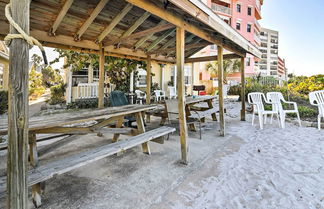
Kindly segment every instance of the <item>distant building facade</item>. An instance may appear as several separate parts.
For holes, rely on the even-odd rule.
[[[261,28],[261,45],[259,48],[262,54],[261,61],[260,59],[259,66],[259,71],[262,76],[269,76],[277,78],[281,80],[285,79],[286,70],[285,63],[284,59],[283,59],[278,56],[279,40],[279,32],[274,30],[263,28]]]
[[[260,24],[258,22],[261,18],[261,8],[263,4],[263,0],[201,0],[226,22],[226,23],[230,25],[245,38],[253,44],[258,48],[261,44],[260,36],[261,28]],[[210,73],[206,69],[206,62],[204,63],[194,63],[194,70],[199,76],[199,84],[204,84],[211,83],[207,80],[210,80]],[[255,75],[258,71],[258,59],[252,55],[248,54],[245,60],[245,72],[246,76],[250,76]],[[209,46],[197,53],[195,56],[208,56],[217,55],[217,46],[215,45],[213,46]],[[228,75],[229,80],[233,80],[240,81],[240,76],[237,72],[232,74]]]

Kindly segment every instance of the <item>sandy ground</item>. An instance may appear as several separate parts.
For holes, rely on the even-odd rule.
[[[251,115],[247,116],[247,122],[239,122],[239,103],[227,103],[226,137],[218,137],[218,123],[207,120],[203,133],[203,139],[199,140],[198,133],[189,132],[189,165],[185,166],[179,163],[180,155],[180,146],[179,139],[176,133],[162,145],[154,143],[150,143],[152,154],[149,156],[142,153],[140,147],[133,148],[122,155],[109,157],[46,181],[46,188],[41,208],[64,209],[74,208],[91,209],[95,208],[104,209],[140,209],[151,208],[158,209],[197,208],[234,209],[239,208],[258,209],[279,208],[324,209],[324,133],[314,128],[298,127],[293,124],[288,124],[285,130],[279,129],[277,123],[266,125],[264,131],[250,125]],[[44,163],[95,147],[110,143],[111,136],[99,137],[95,135],[86,135],[68,144],[56,151],[42,156],[40,162]],[[0,208],[5,208],[5,199],[0,199]],[[5,166],[4,152],[2,153],[1,168]],[[158,126],[158,121],[153,121],[150,126]]]

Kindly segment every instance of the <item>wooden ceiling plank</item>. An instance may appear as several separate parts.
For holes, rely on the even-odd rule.
[[[134,46],[134,50],[136,50],[140,47],[155,34],[153,33],[150,34],[142,38],[137,42],[136,43]],[[161,25],[167,22],[163,20],[161,20],[158,24],[157,26]]]
[[[55,33],[60,24],[65,16],[67,12],[71,6],[74,0],[66,0],[57,17],[56,18],[56,19],[53,24],[50,30],[50,34],[55,35]]]
[[[190,44],[185,46],[185,50],[197,48],[208,46],[211,43],[207,42],[201,42],[203,43],[198,43]],[[162,50],[158,49],[155,51],[150,52],[153,54],[162,54],[166,52],[170,52],[173,53],[176,49],[176,47],[171,47],[173,48],[169,48]]]
[[[171,35],[175,33],[175,29],[173,29],[166,31],[166,32],[156,39],[151,45],[147,47],[146,51],[149,52],[153,49],[166,38]]]
[[[97,40],[97,42],[102,42],[103,40],[114,28],[132,8],[134,6],[131,4],[127,4],[119,14],[118,12],[118,14],[105,29],[98,37]]]
[[[121,36],[122,38],[128,36],[134,32],[151,14],[149,12],[145,12],[140,18],[136,20],[134,24],[125,32],[124,32],[122,36]]]
[[[148,0],[126,0],[126,1],[155,15],[175,25],[176,26],[180,27],[193,34],[205,40],[223,47],[223,48],[241,55],[242,56],[244,56],[245,52],[239,51],[234,47],[230,45],[225,44],[220,40],[212,36],[208,33],[197,26],[184,20],[184,18],[171,12],[160,7],[153,3]],[[194,11],[198,11],[197,7]],[[185,0],[181,0],[181,2],[183,1]],[[219,29],[223,29],[225,28],[221,28]]]
[[[167,30],[174,27],[174,25],[167,23],[168,24],[159,25],[149,29],[135,33],[125,37],[116,39],[108,42],[106,44],[107,46],[112,45],[123,42],[127,42],[125,41],[130,40],[143,37],[153,33],[153,34],[159,32]]]
[[[80,40],[82,35],[84,34],[84,33],[89,27],[102,10],[109,1],[110,0],[101,0],[97,5],[88,18],[83,24],[80,29],[79,29],[75,35],[75,39],[78,40]]]

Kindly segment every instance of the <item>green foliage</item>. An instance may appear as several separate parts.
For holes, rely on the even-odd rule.
[[[302,76],[293,76],[289,79],[288,83],[288,87],[290,91],[298,93],[298,94],[307,95],[311,92],[313,91],[322,90],[324,89],[324,75],[315,75],[310,77]]]
[[[227,76],[227,75],[235,72],[239,72],[240,70],[240,62],[242,62],[238,59],[232,59],[230,60],[225,60],[223,61],[224,75],[225,80]],[[218,62],[216,61],[214,61],[207,64],[206,65],[206,70],[210,72],[211,73],[211,77],[217,77],[218,75]]]
[[[42,73],[43,77],[42,81],[44,86],[48,88],[52,86],[57,85],[61,83],[63,83],[63,79],[58,69],[54,70],[51,66],[47,66],[42,69]]]
[[[299,105],[298,108],[299,113],[301,118],[316,118],[318,114],[317,110],[314,109],[306,106]]]
[[[6,112],[7,112],[8,108],[8,92],[6,91],[0,91],[0,114],[2,114]]]
[[[57,104],[61,104],[65,102],[64,93],[65,95],[66,84],[60,83],[60,84],[50,87],[51,97],[49,103],[52,105]]]
[[[156,90],[160,90],[159,85],[159,84],[155,82],[155,84],[154,82],[151,86],[151,93],[152,93]]]
[[[75,108],[82,109],[93,109],[98,107],[98,99],[96,98],[93,98],[89,99],[79,99],[72,103],[68,105],[68,109],[77,109]],[[108,100],[106,97],[104,101],[104,105],[105,107],[109,106]]]
[[[30,98],[35,99],[36,99],[40,96],[45,92],[45,87],[44,89],[42,79],[42,74],[37,72],[36,71],[36,67],[37,66],[33,65],[31,70],[29,74],[29,94]]]

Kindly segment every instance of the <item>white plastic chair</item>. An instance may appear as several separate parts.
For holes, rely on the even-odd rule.
[[[167,115],[168,113],[168,121],[171,126],[173,125],[171,124],[179,124],[179,115],[178,100],[174,99],[170,99],[172,100],[165,100]],[[194,112],[198,117],[199,118],[194,117],[196,118],[190,117],[190,116],[186,118],[186,125],[193,124],[196,122],[198,122],[199,126],[199,135],[201,140],[202,138],[202,133],[201,128],[202,130],[201,121],[201,117],[200,117],[198,112],[196,111],[191,111]]]
[[[301,127],[301,122],[298,110],[297,103],[295,102],[289,102],[285,100],[281,92],[268,92],[267,95],[267,100],[272,103],[272,109],[280,114],[281,127],[284,128],[285,128],[285,122],[286,114],[289,113],[296,113],[299,124]],[[291,104],[293,105],[293,109],[285,110],[282,105],[282,102],[287,104]]]
[[[317,106],[318,108],[319,113],[318,118],[318,128],[320,131],[321,127],[321,118],[323,118],[324,120],[324,90],[319,90],[321,91],[316,91],[309,93],[309,98],[311,105]]]
[[[169,87],[169,99],[175,99],[177,96],[176,92],[176,88],[174,87],[169,86],[168,89]]]
[[[280,124],[278,111],[270,110],[272,111],[265,110],[264,107],[263,100],[267,103],[271,104],[271,103],[267,101],[265,95],[262,93],[258,92],[248,93],[248,103],[252,105],[253,105],[252,123],[252,127],[254,125],[254,121],[256,113],[259,117],[259,118],[260,129],[263,129],[263,124],[266,124],[266,121],[267,115],[276,115],[280,127]],[[270,123],[271,124],[272,122],[272,117]]]
[[[165,100],[165,92],[161,90],[155,90],[154,93],[156,102],[161,101],[163,100],[161,99]]]
[[[139,90],[135,90],[136,97],[137,99],[136,98],[136,103],[143,104],[143,102],[146,98],[146,93],[142,92],[144,91]]]

